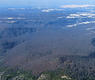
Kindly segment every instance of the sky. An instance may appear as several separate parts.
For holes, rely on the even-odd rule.
[[[81,5],[90,4],[94,5],[95,4],[95,0],[0,0],[0,6],[3,7],[14,7],[14,6],[18,7],[22,6],[23,7],[57,7],[63,5],[72,5],[70,4],[75,5]]]

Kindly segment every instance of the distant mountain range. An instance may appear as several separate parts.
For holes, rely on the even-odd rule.
[[[74,5],[73,4],[71,8],[69,8],[70,6],[68,5],[62,8],[48,9],[47,8],[43,9],[23,8],[0,8],[0,75],[3,75],[3,79],[0,80],[52,80],[95,80],[95,9],[93,5],[79,5],[81,6]],[[27,72],[31,71],[30,72],[30,73]]]

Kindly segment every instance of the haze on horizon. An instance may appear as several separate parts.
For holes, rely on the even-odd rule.
[[[38,0],[40,1],[36,0],[0,0],[0,7],[58,7],[62,5],[89,5],[87,4],[92,5],[94,5],[95,3],[94,2],[95,0]]]

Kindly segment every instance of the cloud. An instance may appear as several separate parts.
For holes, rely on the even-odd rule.
[[[62,5],[61,8],[83,8],[90,7],[94,7],[95,5]]]
[[[79,13],[77,14],[71,14],[65,18],[95,18],[95,14],[91,13]]]
[[[86,24],[95,23],[95,21],[85,21],[87,22],[83,22],[71,25],[67,25],[68,28],[76,27],[77,26],[85,24],[86,26]]]
[[[63,11],[63,9],[43,9],[42,12],[46,12],[57,11]]]

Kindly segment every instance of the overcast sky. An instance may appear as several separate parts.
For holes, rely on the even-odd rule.
[[[77,4],[83,5],[84,4],[95,4],[95,0],[0,0],[0,6],[12,6],[10,7],[19,6],[24,6],[22,7],[26,6],[29,7],[27,6],[41,7],[51,7],[64,5]]]

